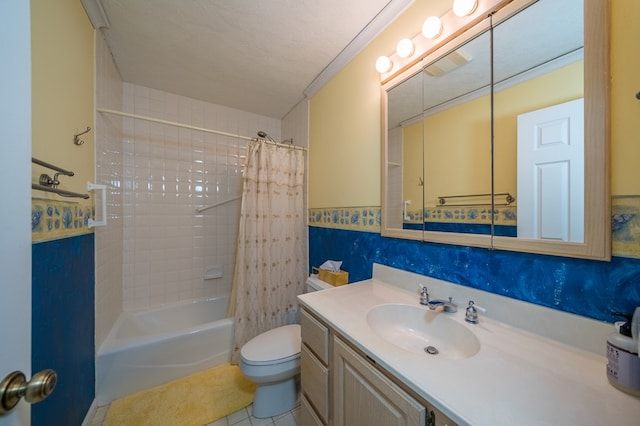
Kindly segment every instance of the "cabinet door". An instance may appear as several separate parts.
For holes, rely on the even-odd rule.
[[[425,426],[425,408],[414,399],[372,366],[363,358],[350,348],[338,338],[334,337],[332,369],[333,373],[334,421],[335,426],[369,426],[374,425]]]

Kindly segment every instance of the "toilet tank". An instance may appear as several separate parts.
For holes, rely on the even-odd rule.
[[[311,274],[307,279],[306,284],[306,288],[305,293],[334,288],[331,284],[325,282],[319,279],[317,274]]]

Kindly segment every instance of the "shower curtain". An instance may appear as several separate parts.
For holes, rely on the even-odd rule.
[[[306,276],[304,206],[303,202],[304,154],[303,150],[281,147],[260,140],[249,143],[245,168],[236,262],[230,299],[229,316],[235,319],[235,332],[231,363],[239,361],[240,350],[245,343],[256,335],[276,327],[297,322],[297,301],[296,296],[303,293]]]

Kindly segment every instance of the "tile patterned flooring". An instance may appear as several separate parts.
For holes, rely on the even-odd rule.
[[[282,415],[270,418],[259,419],[252,416],[252,407],[251,405],[227,416],[212,423],[202,426],[298,426],[299,410],[299,406],[295,408],[291,411]],[[102,426],[108,409],[108,406],[98,408],[90,424],[92,426]]]

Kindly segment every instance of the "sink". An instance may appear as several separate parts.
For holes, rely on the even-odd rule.
[[[383,304],[371,308],[367,314],[367,323],[374,333],[388,342],[404,350],[427,357],[451,359],[464,359],[474,355],[480,350],[480,342],[474,334],[463,325],[448,317],[448,313],[432,311],[427,308],[403,304]]]

